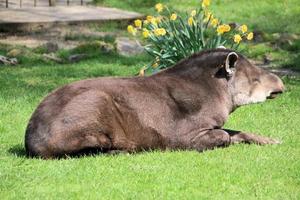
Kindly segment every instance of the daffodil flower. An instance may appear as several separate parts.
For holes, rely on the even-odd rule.
[[[163,4],[159,3],[155,5],[155,10],[156,8],[157,12],[162,12],[163,10]]]
[[[166,30],[163,28],[158,28],[154,30],[154,34],[157,36],[162,36],[166,35]]]
[[[202,0],[202,6],[203,8],[207,8],[210,4],[210,0]]]
[[[189,17],[188,20],[188,25],[191,26],[193,25],[194,21],[193,17]]]
[[[246,33],[248,31],[248,27],[245,25],[243,25],[239,27],[239,29],[242,33]]]
[[[134,21],[134,23],[137,28],[141,28],[142,26],[142,21],[138,19]]]
[[[132,35],[136,35],[137,30],[131,25],[130,24],[127,28],[128,32],[132,34]]]
[[[217,18],[215,18],[211,20],[211,25],[215,27],[218,25],[219,21]]]
[[[242,37],[238,34],[235,34],[234,37],[234,42],[238,44],[242,41]]]
[[[248,33],[247,38],[247,40],[252,40],[254,35],[253,36],[253,32],[249,32],[251,33]]]
[[[177,18],[177,14],[173,13],[170,17],[170,20],[175,21]]]
[[[217,33],[220,35],[226,32],[228,32],[232,29],[231,28],[229,25],[225,24],[221,25],[220,24],[217,28]]]
[[[149,29],[148,31],[146,28],[144,28],[142,34],[144,38],[148,38],[150,35]]]

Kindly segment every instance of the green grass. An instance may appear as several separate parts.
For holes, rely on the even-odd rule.
[[[35,49],[33,54],[30,49],[21,48],[24,52],[19,58],[21,65],[17,67],[0,67],[0,199],[273,199],[300,199],[300,145],[299,127],[300,121],[300,78],[283,78],[288,91],[275,99],[259,104],[242,107],[232,114],[225,127],[237,130],[244,130],[279,139],[283,141],[282,145],[268,146],[246,145],[236,145],[202,153],[191,151],[162,152],[158,151],[116,156],[99,155],[57,160],[30,159],[25,157],[24,142],[24,132],[30,116],[43,97],[56,88],[67,83],[87,78],[103,76],[131,76],[137,73],[140,68],[149,62],[149,57],[143,55],[126,58],[113,53],[103,54],[94,46],[93,39],[112,42],[111,38],[91,38],[70,35],[65,39],[90,41],[89,45],[69,51],[62,50],[57,53],[61,58],[66,58],[73,53],[89,53],[88,59],[75,64],[57,64],[42,60],[40,56],[44,49]],[[215,0],[212,7],[216,14],[226,20],[246,24],[267,34],[265,41],[259,44],[253,43],[243,46],[241,50],[251,58],[262,59],[264,54],[270,54],[280,66],[300,69],[299,40],[290,45],[276,48],[273,43],[277,44],[272,37],[272,33],[290,32],[296,34],[300,34],[299,4],[297,0],[270,1]],[[154,10],[148,9],[159,0],[140,1],[128,0],[98,0],[99,4],[152,14]],[[190,10],[199,5],[199,0],[163,0],[162,2],[180,11]],[[125,25],[113,22],[99,28],[96,24],[93,29],[112,32],[120,32]],[[0,46],[0,54],[4,56],[11,47]]]
[[[126,58],[112,54],[108,54],[70,65],[45,64],[25,65],[18,67],[6,67],[0,68],[0,193],[1,199],[300,199],[300,193],[300,138],[299,134],[300,114],[300,78],[284,79],[288,91],[274,100],[269,100],[265,103],[247,106],[241,108],[231,115],[230,120],[226,123],[226,127],[238,130],[250,131],[282,140],[283,144],[274,146],[237,145],[202,153],[191,151],[162,152],[158,151],[116,156],[100,155],[54,160],[29,159],[24,156],[24,132],[28,121],[34,109],[47,93],[63,84],[82,79],[101,76],[130,76],[136,73],[141,66],[148,62],[148,58],[143,56],[131,58]]]
[[[246,0],[211,0],[211,9],[216,16],[227,22],[245,23],[249,25],[251,28],[270,33],[279,33],[283,32],[296,33],[300,34],[300,19],[298,16],[300,12],[300,5],[298,0],[254,0],[250,1]],[[98,5],[102,5],[120,8],[139,12],[149,14],[155,13],[153,6],[158,2],[161,2],[169,7],[182,12],[188,12],[200,6],[200,0],[155,0],[143,1],[125,0],[121,1],[117,0],[94,0]]]

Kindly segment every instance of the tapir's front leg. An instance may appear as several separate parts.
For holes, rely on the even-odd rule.
[[[280,144],[281,142],[277,140],[270,138],[257,135],[256,134],[246,133],[240,131],[236,131],[232,130],[224,129],[230,136],[230,142],[231,144],[242,143],[246,143],[250,144],[252,143],[261,145],[272,144]]]
[[[212,149],[219,147],[225,147],[230,145],[231,144],[242,143],[246,143],[250,144],[252,143],[261,145],[272,144],[279,144],[280,142],[276,140],[270,138],[257,135],[248,133],[244,133],[240,131],[236,131],[224,129],[210,129],[212,130],[207,130],[199,133],[197,136],[192,139],[190,148],[195,149],[199,151],[202,151]]]

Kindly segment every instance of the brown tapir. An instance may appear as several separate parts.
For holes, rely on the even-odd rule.
[[[29,156],[39,156],[45,158],[59,157],[79,152],[86,149],[97,149],[104,152],[118,151],[133,152],[150,149],[184,149],[201,151],[240,142],[262,144],[273,144],[279,142],[269,138],[237,131],[221,129],[230,114],[239,106],[251,103],[263,102],[269,97],[273,98],[284,90],[284,86],[282,82],[277,76],[252,65],[245,57],[231,50],[225,49],[214,49],[195,54],[168,69],[147,77],[117,78],[98,78],[79,81],[62,87],[49,94],[39,105],[30,120],[26,131],[25,142],[26,151]]]

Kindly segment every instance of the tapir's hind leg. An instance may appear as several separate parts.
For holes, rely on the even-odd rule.
[[[84,150],[89,150],[93,149],[96,150],[104,151],[111,148],[111,140],[104,134],[99,133],[93,134],[80,133],[76,134],[67,134],[61,133],[63,134],[56,134],[56,136],[48,139],[44,141],[32,143],[31,145],[27,145],[27,151],[29,156],[38,156],[44,158],[54,158],[63,157],[67,155],[76,155],[77,153],[84,152]]]
[[[53,148],[51,153],[56,157],[60,157],[66,155],[75,155],[78,153],[84,152],[85,150],[89,150],[93,149],[102,151],[106,151],[106,150],[111,148],[112,144],[110,138],[108,138],[105,134],[99,133],[92,134],[86,133],[77,134],[73,134],[69,136],[71,137],[59,137],[56,139],[50,140],[48,145]]]

